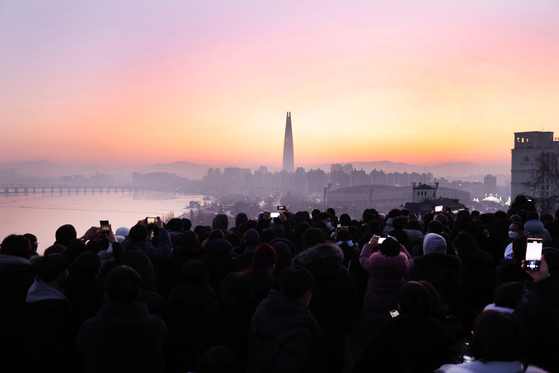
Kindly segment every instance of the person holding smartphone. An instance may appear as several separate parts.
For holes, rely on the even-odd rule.
[[[390,311],[396,309],[398,305],[398,293],[400,286],[404,284],[404,279],[406,275],[413,263],[412,257],[404,247],[395,239],[390,236],[384,239],[377,235],[373,235],[368,243],[364,246],[360,255],[359,260],[364,270],[369,273],[369,278],[366,292],[363,304],[363,310],[361,320],[361,330],[368,333],[374,334],[380,331],[381,325],[386,321],[391,318]],[[383,242],[379,243],[381,239]]]
[[[125,251],[129,250],[129,248],[134,247],[146,253],[155,267],[163,259],[171,255],[172,243],[168,231],[163,227],[163,223],[159,216],[154,219],[154,225],[157,230],[158,228],[159,238],[159,245],[156,247],[149,241],[148,218],[143,219],[140,222],[130,229],[129,238],[122,243]]]

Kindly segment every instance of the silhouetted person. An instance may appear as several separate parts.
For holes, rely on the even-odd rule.
[[[315,319],[305,309],[311,299],[314,282],[313,276],[303,267],[295,266],[285,269],[280,278],[282,292],[271,290],[267,298],[263,300],[255,312],[250,325],[249,334],[249,362],[246,372],[291,372],[295,373],[304,372],[324,372],[323,355],[324,334]]]
[[[141,292],[141,279],[137,272],[127,266],[119,266],[112,269],[105,281],[105,297],[108,303],[101,308],[96,317],[88,320],[81,327],[77,340],[77,346],[84,356],[85,372],[162,372],[164,363],[162,349],[163,342],[167,335],[167,329],[165,324],[158,316],[150,316],[145,303],[135,303]]]

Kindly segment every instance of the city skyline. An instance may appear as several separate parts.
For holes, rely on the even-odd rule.
[[[292,136],[298,140],[295,167],[385,160],[425,166],[456,162],[510,167],[513,132],[554,131],[559,119],[559,70],[559,4],[553,2],[467,1],[442,2],[401,0],[388,3],[353,1],[343,5],[332,2],[296,1],[268,4],[252,1],[236,1],[218,6],[198,2],[100,1],[75,2],[55,0],[44,3],[11,0],[0,2],[0,108],[3,137],[0,155],[1,163],[44,160],[66,165],[136,166],[185,161],[212,166],[282,166],[283,119],[287,108],[298,118]]]

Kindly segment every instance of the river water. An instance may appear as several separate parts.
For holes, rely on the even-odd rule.
[[[119,227],[131,227],[139,220],[149,216],[169,217],[170,213],[176,217],[190,212],[190,208],[186,208],[191,200],[203,203],[201,195],[186,195],[162,192],[136,192],[70,193],[55,193],[40,194],[17,194],[0,195],[0,240],[10,234],[20,234],[31,233],[37,236],[39,244],[37,252],[41,253],[55,241],[55,230],[63,224],[72,224],[76,229],[79,236],[83,235],[88,228],[99,225],[99,220],[109,220],[114,231]]]

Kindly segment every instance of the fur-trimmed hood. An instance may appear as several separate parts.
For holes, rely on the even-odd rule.
[[[376,272],[382,269],[387,270],[393,271],[401,274],[405,274],[409,269],[413,263],[404,253],[400,252],[397,256],[391,257],[384,255],[379,251],[372,254],[371,258],[371,262],[372,270]]]
[[[306,266],[315,262],[318,260],[327,259],[331,259],[335,258],[341,263],[343,259],[343,252],[341,248],[337,245],[332,243],[325,243],[323,244],[319,244],[308,249],[298,254],[294,259],[294,263],[299,265]]]

